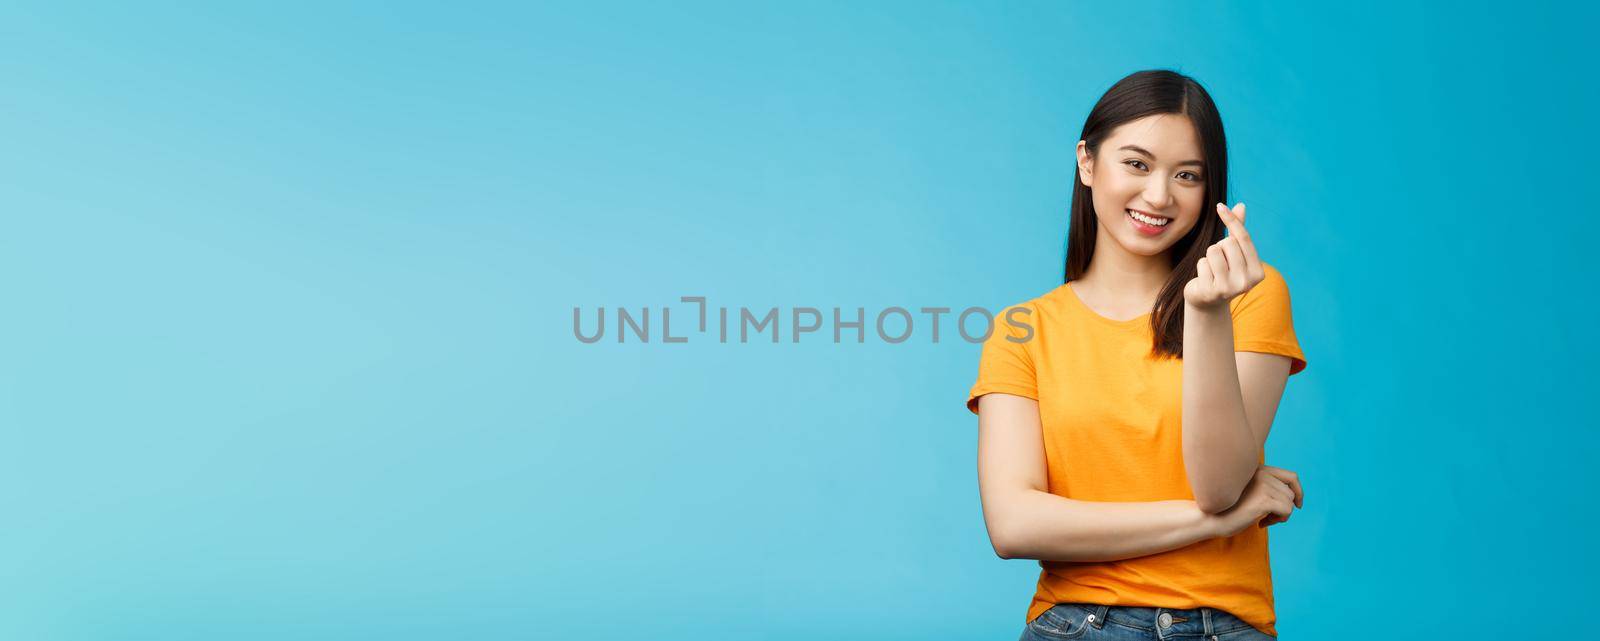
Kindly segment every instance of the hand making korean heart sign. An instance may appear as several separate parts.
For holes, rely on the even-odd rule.
[[[1226,304],[1230,300],[1247,291],[1264,279],[1264,269],[1249,235],[1244,226],[1245,207],[1242,202],[1230,210],[1221,202],[1216,205],[1217,214],[1227,227],[1229,233],[1225,238],[1209,247],[1205,256],[1197,261],[1197,276],[1186,284],[1184,294],[1186,303],[1197,308],[1210,309]]]

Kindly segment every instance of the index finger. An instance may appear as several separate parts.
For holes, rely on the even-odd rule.
[[[1243,221],[1234,211],[1230,209],[1223,203],[1218,202],[1217,207],[1218,213],[1231,235],[1238,237],[1241,242],[1248,240],[1248,233],[1245,229]],[[1236,207],[1243,207],[1242,203]]]
[[[1252,271],[1258,270],[1259,257],[1241,216],[1244,209],[1243,202],[1236,206],[1238,213],[1226,207],[1224,203],[1218,203],[1217,207],[1219,216],[1227,227],[1230,236],[1234,237],[1239,244],[1248,268]]]

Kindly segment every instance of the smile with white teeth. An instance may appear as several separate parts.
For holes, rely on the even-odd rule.
[[[1135,219],[1143,223],[1154,226],[1164,226],[1169,223],[1173,219],[1148,216],[1134,210],[1126,210],[1129,215]]]

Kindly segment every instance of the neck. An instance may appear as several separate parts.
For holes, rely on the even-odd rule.
[[[1133,254],[1125,249],[1101,229],[1097,235],[1094,252],[1085,273],[1076,282],[1112,300],[1146,302],[1152,304],[1173,271],[1169,256],[1165,253],[1153,256]]]

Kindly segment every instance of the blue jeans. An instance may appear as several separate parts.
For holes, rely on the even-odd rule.
[[[1265,634],[1225,611],[1212,608],[1182,609],[1096,605],[1083,603],[1065,603],[1056,605],[1038,616],[1026,626],[1020,641],[1055,641],[1067,639],[1084,639],[1092,641],[1174,640],[1182,641],[1273,641],[1276,637]]]

